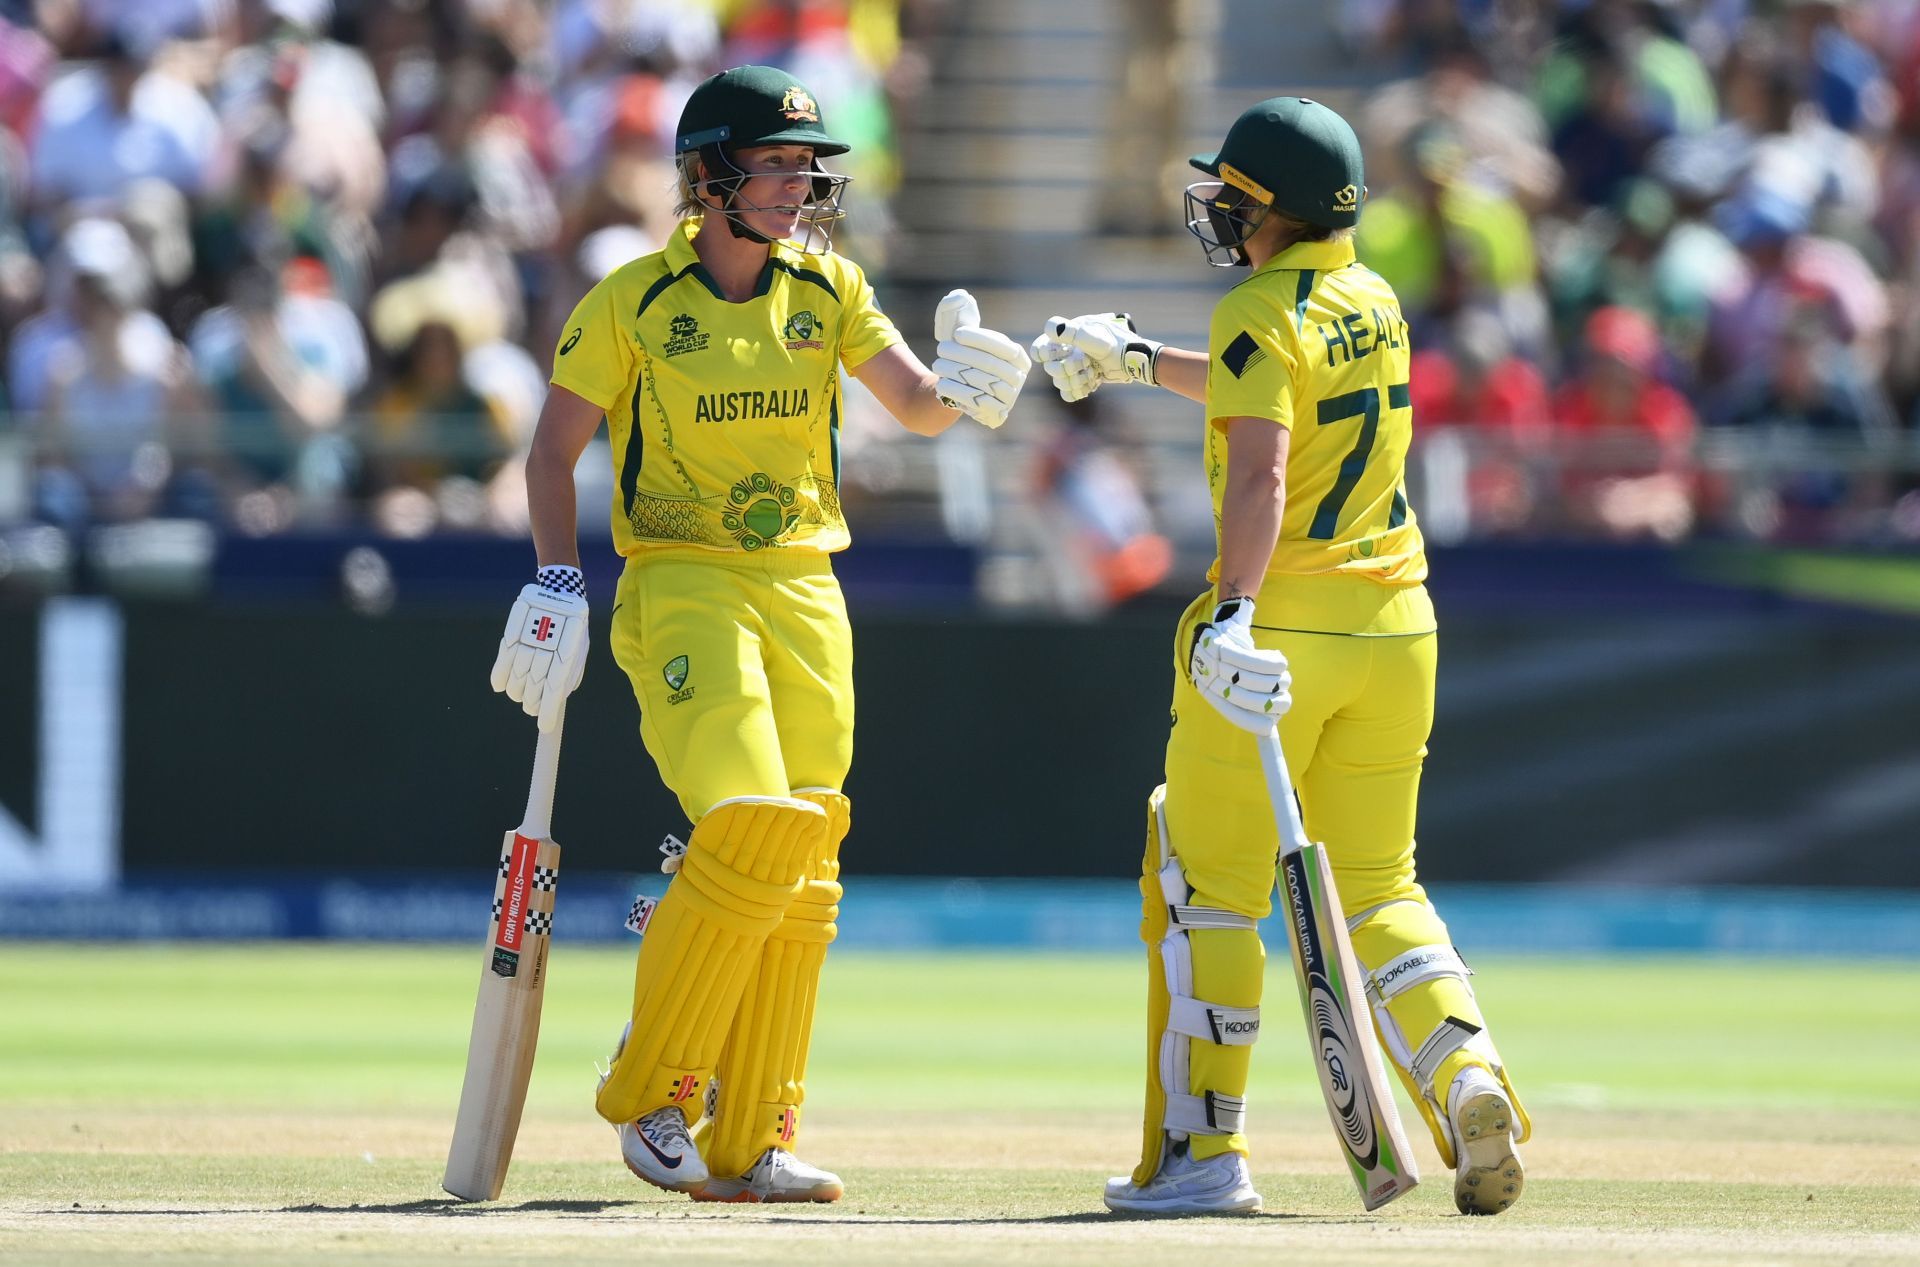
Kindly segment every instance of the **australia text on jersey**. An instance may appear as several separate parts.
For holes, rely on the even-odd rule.
[[[706,393],[701,394],[696,398],[695,423],[706,423],[806,416],[809,411],[809,389],[800,388]]]

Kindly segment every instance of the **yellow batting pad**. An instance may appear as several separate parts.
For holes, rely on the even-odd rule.
[[[1433,1135],[1437,1151],[1449,1168],[1457,1162],[1446,1100],[1454,1078],[1469,1064],[1483,1065],[1503,1084],[1520,1124],[1515,1138],[1523,1143],[1530,1135],[1530,1122],[1487,1031],[1486,1021],[1469,982],[1469,970],[1451,945],[1451,933],[1417,887],[1418,897],[1387,902],[1362,913],[1351,934],[1356,956],[1369,978],[1368,990],[1377,1033],[1390,1061]]]
[[[698,1116],[698,1097],[705,1091],[726,1034],[768,935],[780,924],[802,884],[802,876],[822,849],[829,820],[817,804],[789,798],[741,797],[715,805],[692,831],[684,864],[653,914],[637,961],[632,1035],[597,1097],[596,1108],[608,1122],[626,1122],[670,1103],[687,1103],[689,1122]]]
[[[818,986],[827,948],[837,934],[839,850],[850,824],[850,803],[842,793],[821,790],[803,790],[796,797],[821,806],[829,824],[799,892],[767,940],[744,991],[719,1066],[720,1104],[706,1157],[711,1173],[725,1177],[743,1174],[768,1147],[792,1148],[805,1096],[804,1078]]]

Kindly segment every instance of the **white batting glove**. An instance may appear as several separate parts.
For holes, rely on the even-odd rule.
[[[1006,335],[980,326],[978,303],[963,288],[950,291],[936,308],[935,333],[939,342],[932,370],[940,377],[936,390],[943,404],[960,410],[989,428],[1001,427],[1016,400],[1032,365],[1027,352]]]
[[[1163,344],[1140,337],[1129,315],[1120,313],[1086,315],[1070,319],[1057,316],[1049,319],[1033,346],[1033,357],[1048,373],[1063,400],[1070,403],[1085,398],[1105,382],[1157,385],[1156,361]]]
[[[1189,663],[1190,680],[1201,695],[1234,725],[1255,735],[1266,734],[1291,707],[1291,677],[1286,658],[1280,651],[1256,648],[1251,636],[1254,602],[1239,597],[1219,604],[1209,620],[1196,627]]]
[[[509,617],[490,676],[493,689],[520,703],[527,714],[537,718],[539,731],[552,731],[564,699],[580,684],[588,650],[588,605],[581,571],[567,566],[541,567],[537,581],[524,587]]]

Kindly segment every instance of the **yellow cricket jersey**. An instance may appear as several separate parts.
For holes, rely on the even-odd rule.
[[[615,545],[623,556],[666,544],[748,552],[772,547],[831,553],[850,542],[837,491],[840,474],[841,368],[851,371],[877,352],[902,340],[858,266],[836,254],[808,255],[775,241],[755,296],[739,304],[727,302],[691,246],[701,220],[694,217],[677,228],[664,250],[630,261],[600,282],[575,306],[556,349],[551,381],[606,410],[617,483],[611,521]]]
[[[1290,430],[1281,531],[1256,608],[1257,624],[1329,632],[1379,634],[1420,633],[1433,629],[1432,608],[1420,586],[1427,573],[1423,540],[1405,493],[1405,464],[1411,436],[1408,329],[1391,286],[1356,260],[1352,242],[1297,243],[1266,263],[1222,298],[1212,314],[1207,399],[1207,469],[1218,535],[1227,463],[1226,419],[1242,415],[1270,420]],[[1217,555],[1208,580],[1218,581]]]

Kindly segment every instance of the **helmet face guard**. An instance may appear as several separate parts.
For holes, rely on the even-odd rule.
[[[834,226],[847,215],[840,202],[850,177],[824,171],[816,157],[811,163],[809,188],[804,202],[763,206],[743,201],[741,194],[746,183],[757,175],[779,175],[783,173],[749,173],[739,166],[723,145],[717,143],[701,146],[698,151],[709,176],[693,185],[697,196],[710,192],[721,201],[717,211],[725,218],[733,235],[764,244],[775,240],[746,224],[744,214],[755,212],[798,212],[795,235],[785,241],[804,254],[825,254],[831,250]]]
[[[1244,246],[1265,221],[1271,206],[1258,200],[1248,191],[1221,180],[1194,183],[1185,189],[1186,227],[1201,242],[1209,265],[1216,267],[1244,267],[1251,263]]]

